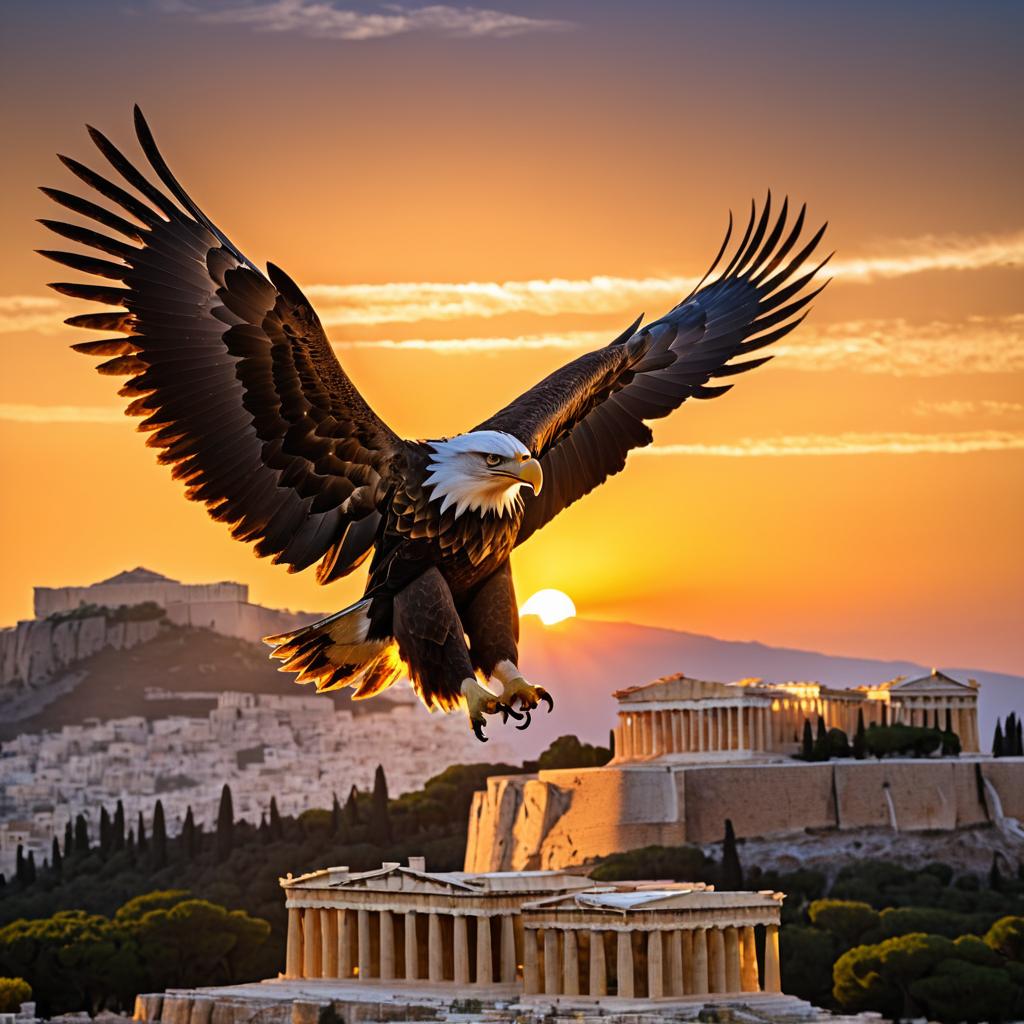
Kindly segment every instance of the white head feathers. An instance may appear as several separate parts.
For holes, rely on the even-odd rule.
[[[433,488],[432,499],[441,499],[441,514],[454,505],[457,518],[468,510],[494,512],[500,517],[520,503],[520,481],[492,472],[485,461],[486,455],[496,455],[505,459],[518,460],[530,457],[530,451],[515,436],[499,431],[482,430],[467,433],[445,440],[427,442],[433,451],[424,485]]]

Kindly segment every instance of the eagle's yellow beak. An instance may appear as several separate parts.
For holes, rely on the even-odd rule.
[[[519,479],[524,483],[529,484],[532,488],[534,495],[538,495],[541,491],[543,483],[543,471],[540,463],[537,459],[531,458],[519,465],[518,470]]]

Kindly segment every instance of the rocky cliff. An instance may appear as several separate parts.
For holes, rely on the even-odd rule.
[[[53,679],[77,663],[105,649],[125,650],[154,638],[161,629],[162,613],[146,618],[127,618],[98,610],[94,613],[19,622],[16,626],[0,630],[0,699],[7,700],[23,698],[46,686]]]

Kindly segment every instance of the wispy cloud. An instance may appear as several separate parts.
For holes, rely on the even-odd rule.
[[[978,400],[953,399],[945,401],[918,400],[912,408],[912,412],[918,416],[944,415],[959,419],[971,417],[1016,415],[1024,412],[1024,403],[1009,401],[984,399]]]
[[[1024,313],[1001,317],[971,317],[961,321],[915,324],[900,318],[840,322],[819,328],[809,322],[791,339],[774,346],[778,367],[803,372],[849,371],[896,376],[936,377],[945,375],[1011,373],[1024,371]],[[608,343],[613,332],[605,330],[481,337],[418,338],[405,340],[365,339],[335,343],[340,353],[348,349],[377,349],[399,351],[424,351],[442,355],[478,355],[544,349],[582,352]]]
[[[490,318],[512,314],[554,315],[567,314],[605,314],[644,308],[657,311],[671,306],[692,289],[698,279],[684,276],[638,278],[598,276],[584,279],[545,279],[522,281],[453,283],[403,282],[375,285],[314,285],[307,289],[325,324],[335,326],[444,321],[468,318]],[[997,238],[925,238],[912,242],[893,243],[898,253],[830,263],[827,274],[842,283],[859,284],[935,271],[963,271],[1024,266],[1024,231]]]
[[[807,456],[949,454],[1024,450],[1024,432],[988,430],[947,433],[856,433],[787,435],[770,438],[745,438],[729,443],[658,444],[637,450],[632,454],[644,457],[708,456],[715,457],[786,457]],[[37,425],[80,424],[114,424],[124,422],[123,410],[115,407],[63,406],[0,403],[0,422]]]
[[[843,433],[832,435],[789,435],[772,438],[744,438],[736,442],[717,444],[663,444],[637,450],[634,454],[651,457],[696,456],[731,457],[777,457],[867,455],[960,454],[979,452],[1024,450],[1024,432],[998,431],[923,434],[919,433]]]
[[[46,296],[22,295],[0,296],[0,333],[8,333],[34,331],[48,333],[56,330],[62,319],[70,314],[67,305],[63,301]]]
[[[45,405],[0,403],[0,421],[28,424],[59,424],[63,423],[86,424],[110,424],[123,422],[125,418],[122,408],[95,407],[71,405]]]
[[[841,322],[818,328],[808,324],[773,350],[780,364],[788,369],[810,372],[846,370],[872,374],[931,377],[955,374],[1024,372],[1024,313],[998,317],[971,317],[955,322],[936,321],[917,325],[901,318]]]
[[[415,6],[393,3],[379,5],[377,10],[366,11],[337,5],[326,0],[270,0],[266,2],[222,7],[215,10],[197,9],[194,4],[174,4],[177,10],[194,14],[201,22],[246,25],[258,31],[299,34],[311,38],[353,42],[385,38],[417,32],[429,32],[458,37],[505,37],[531,32],[561,30],[572,26],[564,20],[531,17],[487,8],[441,4]]]

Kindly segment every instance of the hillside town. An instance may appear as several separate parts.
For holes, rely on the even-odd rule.
[[[282,814],[298,814],[310,807],[330,807],[335,792],[343,800],[352,786],[369,791],[377,764],[383,764],[392,797],[414,789],[455,761],[479,759],[476,742],[461,716],[438,716],[424,729],[424,712],[409,689],[395,687],[396,700],[385,712],[354,714],[321,697],[226,692],[214,694],[217,706],[204,717],[177,715],[150,720],[139,716],[102,721],[94,717],[54,732],[24,733],[0,747],[0,872],[10,878],[19,844],[41,864],[49,854],[53,836],[62,836],[67,822],[82,814],[95,834],[102,805],[112,811],[120,799],[130,826],[142,812],[148,827],[156,799],[161,799],[170,834],[177,832],[190,805],[198,825],[214,822],[223,783],[231,785],[237,817],[257,824],[273,796]],[[493,744],[498,759],[503,755],[498,743]]]

